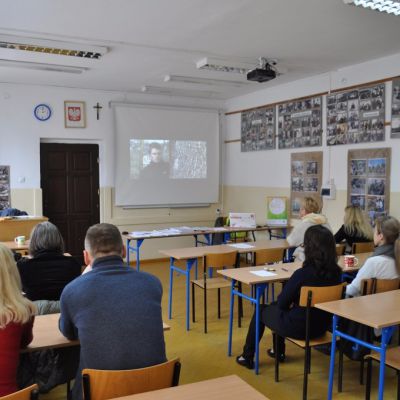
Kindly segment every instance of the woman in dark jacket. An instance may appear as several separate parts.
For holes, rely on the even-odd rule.
[[[272,330],[277,336],[278,351],[280,362],[285,360],[285,348],[284,337],[289,337],[297,339],[305,339],[306,309],[299,306],[300,294],[302,286],[327,286],[336,285],[341,282],[341,270],[337,263],[335,241],[331,232],[326,228],[320,225],[316,225],[307,229],[304,238],[304,244],[305,260],[301,269],[296,270],[284,286],[281,293],[278,297],[277,302],[260,307],[260,325],[259,330],[261,339],[266,326]],[[255,337],[255,313],[252,318],[242,354],[235,359],[239,364],[250,369],[254,369]],[[311,316],[312,320],[310,338],[317,337],[325,333],[330,325],[331,321],[330,315],[313,307]],[[268,355],[274,358],[276,352],[270,348]]]
[[[64,255],[64,241],[57,227],[49,222],[42,222],[34,227],[31,235],[29,249],[29,257],[20,259],[17,264],[20,274],[22,282],[23,290],[28,298],[33,301],[40,300],[59,300],[63,289],[68,283],[80,275],[81,270],[81,266],[74,257]]]

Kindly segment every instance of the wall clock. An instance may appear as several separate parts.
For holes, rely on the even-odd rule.
[[[51,108],[46,104],[39,104],[35,107],[34,111],[34,115],[38,121],[46,121],[51,118],[52,113]]]

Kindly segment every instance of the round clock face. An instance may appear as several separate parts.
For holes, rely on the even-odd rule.
[[[49,106],[45,104],[40,104],[35,107],[34,112],[35,117],[40,121],[44,121],[48,120],[51,116],[51,110]]]

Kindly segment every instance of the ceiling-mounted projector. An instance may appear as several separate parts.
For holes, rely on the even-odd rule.
[[[250,81],[255,81],[261,83],[269,81],[277,77],[277,72],[274,66],[277,63],[274,61],[270,62],[266,59],[262,57],[260,59],[260,67],[252,70],[247,73],[247,80]]]

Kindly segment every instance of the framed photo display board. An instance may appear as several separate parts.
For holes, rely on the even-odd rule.
[[[391,148],[383,148],[379,149],[348,150],[348,204],[359,206],[362,209],[367,213],[372,221],[378,216],[388,213],[390,205],[390,177],[391,155]]]
[[[279,149],[309,147],[322,145],[322,96],[306,98],[279,104],[278,109],[278,135]]]
[[[400,138],[400,79],[392,81],[392,110],[391,131],[391,137],[394,138]]]
[[[8,166],[4,166],[0,165],[0,210],[2,210],[10,207],[11,206],[10,197],[10,167]]]
[[[241,115],[241,151],[243,152],[275,149],[275,107],[273,106],[242,112]]]
[[[322,205],[320,193],[322,181],[323,151],[315,152],[293,153],[291,155],[291,188],[290,209],[292,218],[299,218],[299,214],[302,200],[305,197],[313,197]]]
[[[327,145],[335,145],[385,141],[385,84],[382,83],[374,86],[359,88],[327,95]]]

